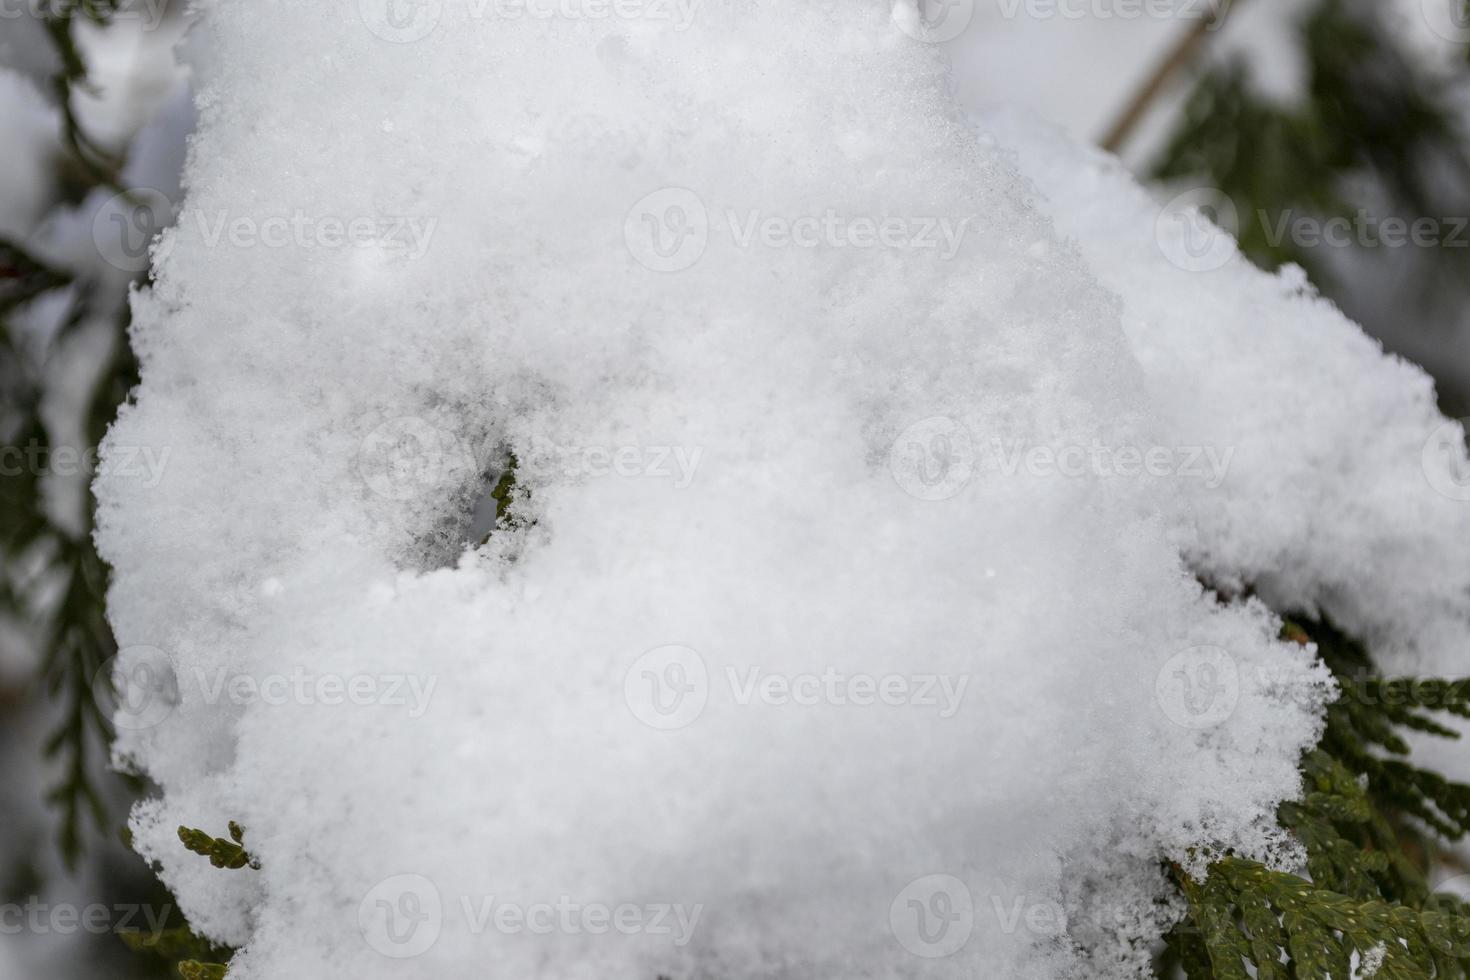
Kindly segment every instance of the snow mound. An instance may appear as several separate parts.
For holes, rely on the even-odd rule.
[[[947,96],[941,56],[894,23],[888,2],[560,5],[554,18],[470,0],[402,6],[358,3],[212,5],[183,210],[155,250],[156,284],[133,300],[143,384],[107,438],[107,459],[148,449],[168,464],[145,482],[112,465],[99,480],[99,545],[116,570],[110,605],[121,648],[118,755],[162,786],[133,829],[199,930],[242,948],[231,977],[1120,977],[1143,975],[1150,943],[1176,914],[1158,868],[1165,858],[1196,868],[1225,848],[1285,866],[1296,858],[1273,824],[1274,805],[1298,791],[1298,754],[1315,740],[1329,681],[1262,603],[1207,593],[1180,554],[1191,529],[1214,534],[1198,485],[1250,495],[1218,433],[1154,382],[1157,356],[1124,329],[1129,309],[1057,235],[1008,157],[979,141]],[[220,833],[237,819],[260,869],[219,872],[178,844],[180,823]],[[522,484],[509,524],[479,543],[487,488],[512,455]]]
[[[981,117],[978,123],[1045,195],[1045,210],[1078,246],[1102,285],[1123,297],[1122,323],[1146,378],[1147,391],[1173,442],[1229,447],[1234,453],[1226,476],[1216,487],[1199,480],[1179,484],[1189,498],[1191,526],[1186,552],[1191,565],[1208,581],[1228,591],[1252,586],[1274,609],[1326,614],[1367,644],[1387,670],[1417,675],[1460,676],[1466,672],[1465,637],[1470,634],[1470,485],[1462,421],[1446,420],[1437,409],[1432,381],[1422,369],[1391,355],[1314,290],[1298,268],[1268,275],[1243,258],[1224,225],[1246,219],[1210,187],[1185,189],[1161,202],[1147,194],[1106,154],[1078,146],[1058,131],[1007,111]]]

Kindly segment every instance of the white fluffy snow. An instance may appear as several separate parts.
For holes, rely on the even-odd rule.
[[[231,977],[1122,977],[1138,975],[1172,914],[1159,863],[1201,864],[1224,847],[1288,867],[1295,856],[1274,827],[1274,805],[1297,791],[1296,759],[1315,740],[1327,679],[1258,600],[1222,602],[1193,576],[1327,609],[1393,656],[1436,663],[1465,616],[1464,507],[1433,491],[1420,458],[1438,420],[1424,375],[1390,359],[1292,278],[1176,271],[1155,242],[1177,232],[1125,177],[1061,140],[1000,119],[981,140],[949,99],[941,54],[895,26],[888,1],[561,4],[549,19],[509,4],[233,3],[212,6],[184,209],[156,252],[156,285],[133,302],[144,383],[108,437],[108,454],[169,453],[160,480],[100,477],[99,545],[117,572],[110,603],[130,695],[118,751],[163,787],[134,817],[137,839],[200,930],[243,948]],[[522,461],[521,527],[465,547],[477,501],[507,448]],[[261,870],[217,871],[177,843],[179,823],[220,833],[238,819]],[[1466,464],[1457,446],[1428,463],[1436,480]]]
[[[1228,590],[1251,584],[1276,609],[1326,614],[1367,643],[1387,670],[1459,677],[1466,669],[1465,643],[1470,616],[1470,472],[1465,463],[1463,428],[1437,412],[1431,379],[1419,368],[1389,355],[1314,291],[1295,267],[1273,277],[1240,256],[1231,237],[1200,214],[1199,204],[1223,204],[1205,189],[1155,201],[1103,153],[1077,149],[1061,133],[1001,112],[979,123],[1044,193],[1060,231],[1074,239],[1100,282],[1124,299],[1122,323],[1173,441],[1236,447],[1227,479],[1216,489],[1198,481],[1183,482],[1195,527],[1185,552],[1202,577]]]

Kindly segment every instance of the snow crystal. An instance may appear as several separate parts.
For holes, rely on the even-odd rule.
[[[106,459],[149,450],[168,463],[152,480],[103,467],[98,543],[116,571],[109,607],[120,644],[119,756],[162,787],[134,816],[135,835],[200,931],[243,948],[230,973],[239,977],[1137,976],[1171,917],[1161,859],[1195,868],[1226,848],[1284,866],[1296,857],[1273,824],[1274,805],[1298,791],[1297,758],[1317,735],[1326,678],[1258,600],[1220,601],[1193,574],[1250,569],[1274,598],[1299,570],[1372,540],[1392,557],[1388,528],[1324,521],[1309,535],[1274,497],[1322,499],[1322,470],[1294,460],[1295,486],[1261,464],[1281,439],[1228,384],[1261,385],[1270,339],[1232,337],[1198,353],[1222,373],[1212,403],[1138,329],[1141,284],[1060,240],[1006,155],[978,140],[948,97],[942,55],[903,31],[886,2],[561,5],[550,19],[513,5],[449,1],[403,8],[363,3],[212,4],[184,206],[154,250],[156,284],[133,300],[143,384],[106,439]],[[261,869],[222,873],[178,845],[178,824],[221,832],[233,818]],[[1287,330],[1340,330],[1298,292],[1282,285],[1249,301]],[[481,545],[473,515],[512,456],[521,482],[509,522]],[[1418,405],[1424,384],[1362,343],[1340,356]],[[1368,438],[1342,424],[1315,456],[1341,473]],[[1337,409],[1343,394],[1303,387],[1294,403]],[[1086,170],[1069,147],[1027,167]],[[1205,317],[1198,277],[1177,316]]]

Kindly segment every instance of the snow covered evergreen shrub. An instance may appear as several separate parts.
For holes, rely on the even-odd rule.
[[[1243,976],[1231,917],[1244,916],[1258,971],[1270,971],[1268,920],[1325,948],[1330,919],[1293,927],[1304,866],[1323,888],[1310,807],[1356,797],[1326,752],[1347,675],[1283,632],[1279,611],[1331,617],[1395,671],[1451,665],[1470,618],[1461,432],[1438,415],[1423,373],[1388,358],[1295,277],[1255,272],[1192,214],[1165,216],[1110,163],[1011,119],[965,120],[945,94],[942,60],[886,0],[618,5],[615,15],[535,17],[495,3],[229,2],[204,10],[208,45],[183,210],[155,252],[155,282],[132,301],[142,383],[108,435],[107,452],[168,447],[171,463],[156,486],[102,477],[97,541],[116,571],[109,609],[121,650],[118,756],[161,787],[133,816],[134,838],[209,942],[238,947],[230,977],[1130,977],[1148,974],[1153,944],[1185,918],[1205,926],[1170,938],[1191,976]],[[1376,946],[1350,948],[1392,972],[1402,958]],[[1191,233],[1219,249],[1200,265]]]

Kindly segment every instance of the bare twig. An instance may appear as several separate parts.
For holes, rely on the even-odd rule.
[[[1198,19],[1169,51],[1127,104],[1101,141],[1102,148],[1117,154],[1158,99],[1168,88],[1175,75],[1195,59],[1210,34],[1223,24],[1231,8],[1231,3],[1225,3]],[[1233,0],[1236,6],[1246,0]]]

